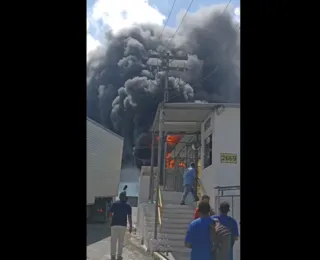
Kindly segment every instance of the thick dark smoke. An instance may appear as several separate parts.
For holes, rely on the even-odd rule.
[[[88,62],[87,87],[87,115],[91,118],[123,136],[125,140],[123,160],[126,164],[131,164],[133,159],[132,148],[136,146],[136,156],[147,160],[150,156],[150,149],[145,149],[146,145],[152,139],[146,135],[152,123],[158,104],[163,100],[164,84],[164,73],[153,66],[159,64],[160,60],[153,58],[148,58],[148,54],[169,54],[179,56],[188,56],[188,61],[172,61],[171,66],[187,67],[188,72],[170,72],[169,77],[169,102],[193,102],[197,100],[209,102],[239,102],[240,90],[240,45],[238,27],[229,12],[222,13],[224,6],[218,6],[202,9],[194,14],[188,14],[175,37],[171,38],[175,30],[167,28],[159,39],[163,27],[151,24],[138,25],[115,34],[109,32],[106,37],[106,45],[92,53]]]

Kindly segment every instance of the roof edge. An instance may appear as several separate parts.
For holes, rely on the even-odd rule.
[[[88,121],[93,124],[100,128],[101,128],[106,131],[115,136],[121,139],[121,140],[125,140],[123,139],[125,138],[112,131],[108,129],[100,124],[93,120],[88,117],[87,116],[87,121]]]

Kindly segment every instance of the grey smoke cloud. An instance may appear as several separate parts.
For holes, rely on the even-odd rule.
[[[158,105],[163,99],[164,85],[164,73],[154,66],[161,64],[160,60],[153,58],[148,58],[149,53],[163,54],[168,53],[178,56],[188,55],[188,61],[172,61],[170,66],[187,68],[189,72],[170,72],[168,83],[170,102],[223,102],[239,102],[240,84],[240,69],[239,63],[240,51],[239,30],[230,12],[221,13],[225,6],[214,6],[204,8],[193,14],[188,14],[175,37],[170,39],[175,30],[167,27],[159,39],[162,27],[151,24],[144,24],[125,29],[114,35],[110,30],[106,36],[106,45],[101,47],[92,54],[87,66],[87,115],[94,120],[99,122],[108,128],[125,137],[124,162],[132,161],[132,146],[139,148],[138,137],[149,131]],[[203,81],[203,79],[211,73],[213,73]]]

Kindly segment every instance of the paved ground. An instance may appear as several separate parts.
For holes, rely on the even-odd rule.
[[[110,230],[107,225],[95,224],[87,224],[87,259],[94,260],[110,260]],[[153,258],[149,254],[138,248],[129,243],[124,249],[123,254],[123,260],[150,260]]]

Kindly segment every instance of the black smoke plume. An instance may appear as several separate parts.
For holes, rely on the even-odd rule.
[[[175,29],[166,28],[159,38],[163,27],[151,24],[144,24],[125,29],[116,34],[108,32],[106,36],[106,45],[92,53],[88,61],[87,76],[87,116],[123,136],[125,140],[123,159],[124,164],[132,164],[134,160],[133,152],[140,163],[150,158],[150,149],[151,137],[147,134],[152,123],[158,104],[163,100],[164,88],[164,73],[152,65],[158,65],[160,60],[148,57],[150,53],[164,55],[168,53],[177,56],[188,56],[188,61],[172,61],[171,66],[187,67],[188,72],[169,72],[169,102],[193,102],[197,100],[209,102],[239,102],[240,90],[240,51],[239,28],[229,11],[223,12],[224,6],[216,6],[199,10],[197,13],[187,15],[177,34],[172,39]]]

